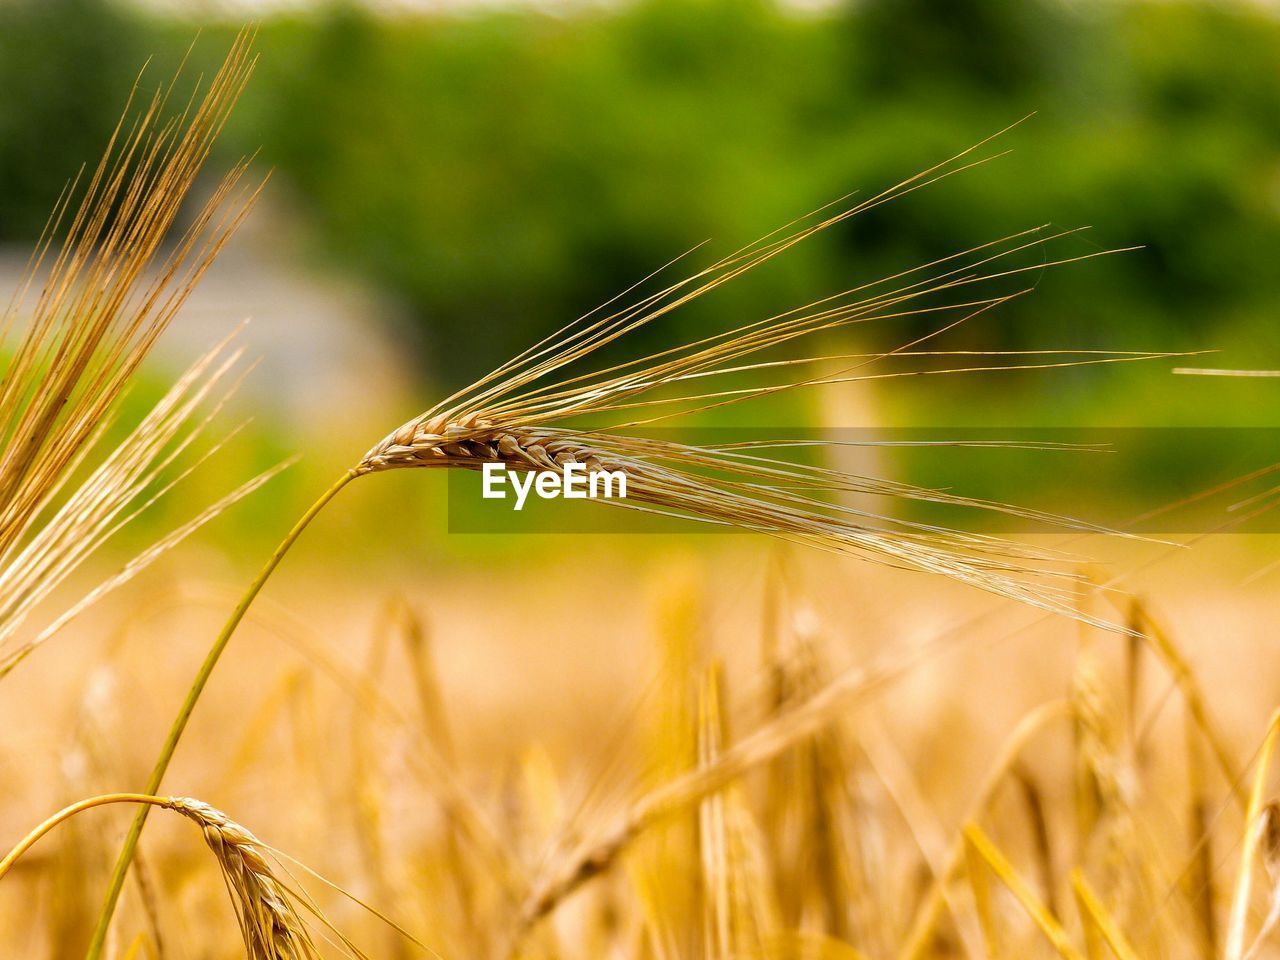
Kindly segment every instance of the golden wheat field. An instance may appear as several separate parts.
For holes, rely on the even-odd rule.
[[[174,374],[148,356],[207,306],[197,292],[216,260],[272,184],[254,161],[222,167],[215,145],[255,68],[254,33],[244,31],[192,96],[143,76],[112,138],[60,198],[7,314],[0,398],[0,813],[0,927],[4,956],[136,960],[365,958],[912,960],[930,958],[1263,958],[1280,952],[1280,789],[1274,753],[1280,725],[1273,537],[1232,532],[1230,517],[1271,506],[1274,490],[1226,496],[1220,532],[1144,537],[896,478],[841,443],[730,431],[704,442],[657,430],[816,393],[831,427],[850,396],[872,421],[875,396],[909,378],[1015,373],[1051,387],[1066,368],[1206,363],[1154,349],[971,350],[950,348],[946,335],[1033,294],[1042,274],[1124,254],[1121,245],[1069,246],[1077,231],[1043,226],[990,238],[726,328],[671,335],[662,322],[821,235],[995,160],[1009,131],[977,136],[926,168],[804,214],[735,250],[692,253],[422,410],[393,376],[364,383],[342,417],[313,419],[266,465],[219,457],[254,410],[253,377],[274,377],[270,356],[252,372],[256,327],[239,328]],[[609,504],[566,504],[677,532],[505,532],[458,547],[422,542],[411,516],[445,516],[443,475],[543,497],[606,479],[624,491]],[[899,514],[898,503],[998,515],[1028,525],[1008,535]],[[254,536],[216,536],[220,524],[291,476],[308,491],[256,513]],[[859,331],[911,320],[916,331],[884,350],[863,345]],[[146,378],[166,378],[149,408],[133,396]],[[680,525],[733,532],[690,537]]]

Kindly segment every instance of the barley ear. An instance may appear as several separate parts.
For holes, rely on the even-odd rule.
[[[199,800],[174,797],[165,805],[197,824],[202,830],[206,843],[217,859],[233,901],[240,925],[248,960],[320,960],[320,956],[310,935],[293,905],[292,897],[274,873],[261,844],[254,835],[217,809]]]

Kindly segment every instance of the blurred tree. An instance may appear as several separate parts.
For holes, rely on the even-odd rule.
[[[145,57],[136,23],[105,0],[10,0],[0,4],[0,239],[28,238],[40,232],[60,191],[84,163],[100,154]]]
[[[850,7],[847,19],[864,40],[867,53],[865,61],[866,82],[878,90],[894,92],[925,86],[965,86],[973,96],[1034,98],[1058,77],[1058,66],[1075,53],[1071,39],[1076,26],[1054,0],[866,0]]]
[[[1016,155],[885,207],[723,289],[652,333],[661,339],[746,320],[1041,222],[1096,226],[1062,253],[1141,243],[1143,251],[1038,278],[1038,294],[989,316],[951,342],[982,347],[1104,346],[1123,348],[1219,346],[1225,336],[1280,348],[1272,305],[1280,299],[1280,107],[1280,20],[1247,7],[1204,3],[1067,4],[1061,0],[852,0],[834,13],[801,15],[774,0],[642,0],[553,16],[525,9],[484,10],[463,16],[383,17],[359,3],[329,4],[262,22],[259,71],[230,133],[234,151],[258,150],[280,173],[273,190],[293,190],[326,264],[360,274],[401,298],[417,322],[404,333],[442,380],[465,380],[616,293],[676,254],[710,237],[721,253],[850,190],[879,190],[1036,110],[1040,113],[994,149],[1013,148]],[[99,0],[55,0],[4,5],[0,2],[0,234],[12,238],[36,232],[66,176],[97,150],[143,53],[187,48],[190,22],[137,21]],[[881,332],[886,345],[920,331],[903,322]]]

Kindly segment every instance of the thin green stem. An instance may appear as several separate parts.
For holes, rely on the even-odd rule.
[[[9,851],[0,862],[0,878],[5,877],[12,867],[36,842],[61,823],[73,816],[88,809],[114,803],[135,803],[143,805],[143,809],[147,809],[151,806],[170,806],[172,799],[147,794],[117,793],[93,797],[79,801],[64,808],[44,821],[30,832]]]
[[[247,610],[290,548],[314,518],[330,500],[358,474],[353,470],[346,473],[326,491],[301,517],[277,547],[237,604],[207,654],[172,725],[144,791],[146,795],[158,794],[164,777],[196,705],[218,661]],[[85,960],[100,960],[109,928],[151,806],[144,803],[135,816],[112,874],[108,891]]]

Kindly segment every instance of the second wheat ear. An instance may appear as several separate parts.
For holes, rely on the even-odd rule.
[[[1165,354],[1060,350],[992,355],[990,363],[974,363],[972,352],[934,350],[930,342],[963,323],[1030,291],[1021,281],[1031,273],[1115,251],[1051,258],[1042,255],[1048,244],[1076,232],[1034,228],[847,289],[806,305],[612,366],[581,372],[580,363],[592,354],[769,261],[817,233],[994,157],[971,158],[990,138],[878,194],[833,213],[825,207],[658,291],[616,309],[620,297],[564,327],[390,433],[329,488],[294,525],[238,602],[200,667],[158,757],[144,792],[157,794],[189,719],[225,647],[259,592],[310,521],[353,479],[398,468],[480,469],[491,462],[519,471],[558,472],[571,462],[625,473],[628,497],[605,503],[752,531],[897,567],[946,576],[995,594],[1068,616],[1081,617],[1072,604],[1075,576],[1071,560],[1006,540],[895,519],[846,505],[849,494],[916,500],[1011,513],[1020,517],[1064,522],[1044,514],[769,456],[764,451],[787,447],[780,442],[696,446],[642,436],[643,429],[703,411],[809,387],[910,376],[1054,368],[1149,359]],[[932,329],[895,349],[877,353],[761,358],[794,342],[865,323],[906,318],[933,322]],[[150,809],[141,806],[116,863],[89,960],[99,960],[106,933]],[[883,369],[895,361],[964,356],[963,367]],[[741,386],[743,378],[763,381]]]
[[[273,865],[270,850],[253,833],[210,804],[193,798],[121,793],[92,797],[69,805],[36,827],[0,860],[0,879],[41,839],[59,825],[88,810],[123,803],[133,804],[147,810],[155,806],[178,813],[196,825],[215,857],[228,890],[240,928],[247,960],[322,960],[296,905],[299,898]],[[315,912],[304,899],[303,908]]]

